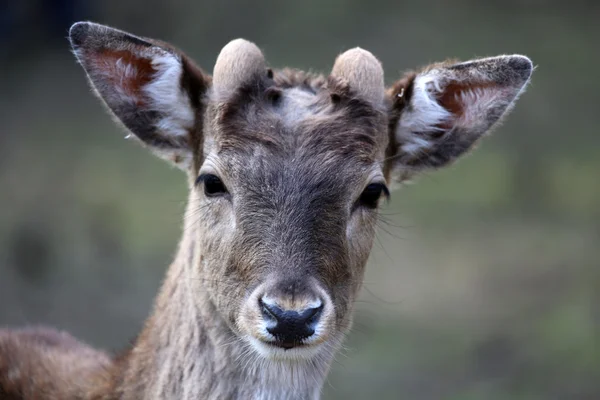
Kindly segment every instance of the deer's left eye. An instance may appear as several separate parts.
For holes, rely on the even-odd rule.
[[[228,193],[227,189],[220,178],[218,176],[211,174],[202,174],[197,178],[196,183],[197,185],[203,182],[205,195],[209,197],[213,197],[226,194]]]
[[[379,201],[382,196],[389,197],[389,191],[386,185],[382,183],[370,183],[364,190],[361,195],[359,199],[359,204],[363,206],[369,208],[374,209],[378,206]]]

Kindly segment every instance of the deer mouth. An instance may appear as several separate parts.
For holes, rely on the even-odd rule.
[[[276,340],[272,341],[261,339],[250,336],[248,340],[252,348],[259,354],[265,358],[273,360],[297,360],[302,359],[309,360],[316,357],[323,343],[288,342]]]
[[[287,341],[277,340],[275,341],[265,341],[264,343],[269,346],[274,346],[272,347],[280,348],[284,350],[288,350],[296,348],[304,348],[312,346],[301,341]]]

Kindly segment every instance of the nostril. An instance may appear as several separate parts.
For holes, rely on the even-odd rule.
[[[315,324],[319,319],[323,309],[323,305],[314,308],[310,308],[306,310],[302,313],[301,317],[305,322],[306,324],[311,326]]]
[[[262,299],[259,299],[259,304],[261,311],[261,313],[265,319],[277,322],[277,310],[274,309],[269,307]],[[273,307],[275,306],[270,306]]]

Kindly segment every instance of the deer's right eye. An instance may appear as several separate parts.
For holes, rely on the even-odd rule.
[[[214,197],[226,194],[228,193],[227,189],[220,178],[218,176],[211,174],[202,174],[197,178],[196,183],[198,185],[203,183],[205,195],[208,197]]]

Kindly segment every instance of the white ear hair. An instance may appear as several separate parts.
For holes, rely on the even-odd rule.
[[[418,135],[421,132],[428,132],[443,131],[439,126],[444,122],[449,120],[452,116],[450,112],[440,105],[436,98],[442,90],[441,85],[442,76],[437,70],[431,70],[424,74],[417,75],[414,80],[411,101],[411,110],[416,110],[415,112],[409,111],[404,112],[398,123],[396,134],[398,143],[401,143],[401,151],[408,153],[416,153],[425,150],[430,144],[428,140]]]
[[[227,44],[221,51],[216,62],[213,73],[213,87],[216,93],[228,95],[245,83],[254,76],[263,72],[266,74],[266,63],[263,55],[259,48],[253,43],[243,39],[235,39]]]
[[[155,79],[144,88],[153,109],[160,110],[162,118],[156,122],[156,127],[166,134],[178,136],[186,136],[195,124],[195,111],[191,104],[189,96],[179,84],[183,73],[183,69],[181,59],[165,52],[164,55],[155,56],[152,60],[152,66],[156,70]]]
[[[331,75],[345,79],[353,90],[362,98],[377,106],[383,103],[385,89],[384,88],[384,73],[381,64],[373,54],[368,51],[357,47],[349,50],[338,56],[334,64]]]

